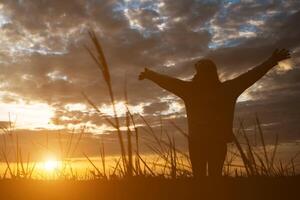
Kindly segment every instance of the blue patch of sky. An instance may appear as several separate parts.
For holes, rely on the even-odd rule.
[[[216,49],[221,47],[225,47],[225,48],[237,46],[241,44],[244,40],[244,38],[243,37],[240,37],[236,38],[225,40],[221,43],[217,43],[212,41],[208,44],[208,47],[212,49]],[[238,31],[241,32],[258,32],[258,30],[256,26],[249,24],[244,24],[240,26]],[[208,31],[211,33],[213,33],[213,30],[209,28],[208,27]]]
[[[146,9],[153,10],[158,12],[159,10],[158,4],[157,2],[149,1],[143,2],[136,0],[137,1],[131,0],[133,1],[129,1],[127,2],[121,3],[121,7],[118,8],[125,9]]]
[[[239,45],[243,42],[244,38],[235,38],[233,39],[225,40],[222,43],[218,42],[211,41],[208,45],[208,47],[214,49],[222,47],[233,47]],[[223,22],[226,23],[226,18],[229,11],[228,10],[228,5],[240,3],[242,2],[239,0],[223,0],[219,12],[217,16],[219,22]],[[243,32],[259,32],[258,28],[254,25],[250,24],[243,24],[240,26],[238,31]],[[264,21],[269,17],[264,14],[263,15],[253,16],[252,20],[260,20]],[[210,23],[208,21],[205,25],[205,30],[206,30],[212,35],[214,34],[214,30],[210,27]],[[259,3],[266,4],[266,3],[270,3],[270,1],[268,1],[260,0]]]
[[[19,47],[15,47],[11,49],[11,51],[15,51],[19,52],[32,54],[35,53],[43,55],[63,55],[69,52],[67,50],[57,51],[51,50],[47,48],[30,48],[18,46]]]
[[[218,16],[218,20],[222,21],[220,22],[224,22],[226,21],[226,17],[229,11],[228,10],[228,5],[230,5],[240,3],[240,0],[223,0],[221,4],[219,12],[217,18]]]
[[[11,19],[7,16],[6,16],[1,13],[0,14],[0,28],[5,25],[11,23]]]
[[[157,12],[159,12],[159,8],[158,3],[149,2],[145,2],[147,3],[142,4],[142,9],[146,9],[151,10]]]
[[[128,7],[128,8],[135,9],[139,9],[141,6],[141,2],[139,1],[128,1],[130,2],[126,2],[126,3]]]
[[[132,10],[150,10],[159,13],[159,2],[157,1],[149,1],[143,2],[136,0],[137,1],[134,0],[130,1],[125,1],[122,3],[116,4],[116,5],[113,9],[114,12],[120,12],[120,11],[124,12],[125,9]],[[148,38],[157,33],[157,31],[153,30],[149,30],[143,27],[141,27],[137,25],[132,24],[130,28],[138,31],[146,38]],[[166,21],[166,17],[162,16],[160,16],[161,21]]]
[[[242,1],[240,0],[223,0],[224,5],[225,4],[230,3],[232,4],[239,3]]]
[[[242,0],[196,0],[196,2],[199,2],[203,4],[208,3],[226,3],[224,4],[231,3],[238,3]]]
[[[255,25],[247,24],[242,24],[241,26],[240,24],[239,31],[246,32],[257,32],[257,27]]]
[[[208,46],[210,49],[216,49],[222,47],[227,47],[225,48],[234,47],[239,45],[244,41],[240,38],[235,38],[237,39],[233,39],[225,40],[222,44],[211,42],[209,43]]]
[[[203,26],[199,29],[198,30],[202,31],[206,31],[212,36],[214,33],[214,29],[212,28],[210,23],[212,23],[210,21],[206,21]]]
[[[158,3],[160,2],[154,1],[149,1],[143,2],[136,0],[126,1],[125,2],[116,4],[113,10],[116,12],[123,11],[127,9],[131,10],[132,9],[152,10],[159,13],[159,8]],[[228,12],[228,5],[236,4],[241,2],[241,0],[222,0],[224,1],[216,0],[196,0],[202,3],[204,2],[211,3],[220,3],[221,1],[221,6],[218,15],[218,20],[225,23]],[[218,43],[210,42],[208,46],[211,48],[228,47],[232,47],[238,45],[242,42],[242,38],[236,38],[227,40],[222,43]],[[157,31],[145,29],[138,26],[132,25],[131,28],[136,30],[140,32],[145,38],[151,37],[151,35],[156,34]],[[248,24],[244,24],[240,26],[239,31],[250,32],[257,32],[258,28],[254,25]],[[264,14],[262,15],[254,16],[253,19],[256,20],[262,20],[264,21],[270,17]],[[214,30],[210,27],[209,23],[206,23],[203,29],[207,31],[212,35],[214,34]],[[256,2],[263,5],[270,4],[270,0],[260,0]],[[166,21],[167,20],[161,17],[162,21]]]
[[[234,0],[226,0],[222,2],[220,9],[217,16],[218,20],[222,21],[220,22],[224,22],[226,21],[226,17],[228,13],[228,11],[226,7],[227,4],[236,3]],[[218,48],[224,45],[226,46],[226,43],[229,43],[229,41],[226,41],[223,43],[222,44],[211,41],[210,43],[209,41],[208,47],[214,49]],[[210,33],[210,35],[214,35],[214,30],[211,26],[209,21],[205,23],[204,28],[204,29]]]
[[[113,6],[112,11],[114,12],[118,12],[123,11],[127,8],[126,7],[123,3],[117,3]]]

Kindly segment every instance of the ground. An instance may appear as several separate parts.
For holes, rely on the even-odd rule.
[[[139,178],[116,180],[108,180],[74,181],[70,180],[66,181],[49,181],[27,180],[0,180],[0,199],[6,200],[11,199],[56,199],[108,199],[123,199],[121,200],[132,199],[187,199],[252,199],[282,199],[298,199],[300,196],[300,176],[292,177],[278,177],[268,178],[264,177],[250,178],[205,178],[201,180],[185,179],[172,180],[160,178]]]

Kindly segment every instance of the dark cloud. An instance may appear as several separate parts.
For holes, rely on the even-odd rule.
[[[190,0],[170,1],[98,1],[94,0],[58,1],[27,1],[2,1],[0,14],[9,18],[0,27],[1,40],[2,44],[0,49],[2,102],[8,103],[21,100],[44,102],[57,109],[52,120],[54,124],[73,124],[90,123],[94,125],[108,124],[89,107],[88,111],[70,111],[65,108],[65,104],[80,103],[87,104],[81,94],[82,90],[99,106],[109,103],[108,93],[100,73],[83,46],[93,47],[88,37],[87,30],[92,27],[97,33],[101,42],[110,67],[117,100],[123,100],[125,75],[130,105],[137,106],[147,102],[151,104],[143,108],[146,114],[156,114],[169,108],[168,102],[161,102],[161,98],[170,94],[147,81],[139,82],[136,78],[142,69],[147,66],[163,73],[182,78],[188,78],[194,73],[193,62],[202,57],[211,57],[219,67],[219,73],[225,80],[243,72],[267,58],[275,47],[285,47],[294,50],[293,61],[299,66],[299,42],[300,34],[298,26],[300,13],[298,1],[253,2],[229,3],[221,3],[217,1],[194,1]],[[263,119],[270,123],[279,121],[272,113],[292,112],[297,105],[299,83],[299,67],[279,74],[274,71],[258,83],[263,87],[250,89],[248,93],[252,100],[250,112],[262,113]],[[178,117],[178,124],[185,125],[184,111],[180,113],[166,114],[164,118]],[[286,130],[290,130],[293,123],[299,119],[297,114],[287,114],[286,118],[291,123]],[[249,106],[242,102],[236,113],[245,113]],[[285,101],[285,96],[292,96],[290,103]],[[157,119],[152,115],[151,122],[156,123]],[[277,99],[275,104],[271,99]]]
[[[143,107],[143,110],[145,114],[159,114],[164,111],[168,110],[169,107],[168,102],[155,102]]]

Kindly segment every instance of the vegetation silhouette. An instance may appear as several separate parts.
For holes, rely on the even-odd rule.
[[[193,179],[190,168],[190,163],[185,164],[181,158],[189,159],[188,154],[179,150],[175,144],[175,140],[164,131],[161,122],[159,135],[145,117],[140,116],[144,123],[144,127],[136,127],[136,117],[131,113],[127,103],[127,94],[125,88],[126,110],[126,130],[121,130],[121,123],[123,119],[114,112],[113,116],[104,115],[94,102],[83,92],[83,96],[87,101],[116,131],[120,145],[120,157],[116,161],[114,166],[109,166],[104,145],[105,136],[101,137],[100,148],[100,162],[96,163],[96,160],[81,151],[93,168],[88,170],[83,174],[78,174],[71,159],[80,148],[79,144],[86,136],[84,126],[79,133],[73,131],[68,138],[64,137],[59,131],[56,136],[46,137],[46,145],[42,144],[38,146],[50,152],[54,149],[52,140],[58,141],[60,146],[60,153],[61,167],[56,170],[54,176],[49,180],[36,169],[36,161],[30,162],[30,153],[26,160],[19,144],[19,133],[15,131],[13,123],[9,123],[9,127],[0,127],[2,140],[0,156],[4,160],[6,165],[4,173],[0,175],[0,199],[109,199],[236,199],[288,199],[297,195],[300,176],[296,174],[298,165],[294,163],[296,157],[299,153],[293,157],[289,163],[280,162],[279,166],[274,164],[274,159],[277,151],[278,137],[270,156],[264,138],[260,122],[256,116],[256,130],[260,136],[261,148],[254,146],[248,137],[242,122],[233,139],[238,150],[232,153],[232,158],[226,158],[226,167],[223,173],[224,177],[204,177],[200,179]],[[101,45],[94,32],[90,31],[90,37],[95,47],[95,52],[87,47],[88,51],[102,73],[103,78],[107,87],[111,104],[115,104],[109,68],[106,62]],[[149,137],[145,138],[146,146],[150,147],[158,157],[163,159],[163,172],[157,171],[161,164],[156,159],[150,163],[139,150],[139,144],[143,138],[140,129],[147,130],[157,144],[152,145]],[[241,157],[244,165],[238,166],[231,162],[236,157]],[[172,125],[186,138],[190,140],[188,135],[177,124]],[[286,57],[290,57],[287,51],[277,52],[271,57],[276,60],[282,60],[275,55],[281,55],[286,52]],[[232,177],[231,165],[243,170],[236,170]],[[238,140],[239,135],[244,139],[246,145]],[[15,157],[15,164],[8,159],[11,156]],[[66,145],[61,141],[66,138]],[[167,140],[162,137],[165,133]],[[232,140],[228,136],[228,141]]]
[[[195,65],[196,73],[191,81],[185,81],[155,72],[147,68],[139,74],[139,80],[149,79],[164,89],[174,94],[179,97],[184,101],[188,120],[189,140],[189,151],[194,177],[202,177],[207,175],[212,176],[221,176],[224,163],[227,151],[227,143],[232,142],[234,137],[232,129],[233,123],[235,105],[238,97],[248,88],[256,82],[281,61],[290,58],[290,54],[288,50],[284,49],[279,50],[277,48],[266,61],[234,79],[221,82],[218,77],[217,68],[214,62],[209,59],[200,59]]]

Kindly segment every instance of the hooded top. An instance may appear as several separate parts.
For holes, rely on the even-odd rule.
[[[181,98],[185,104],[188,122],[189,137],[190,141],[197,141],[208,142],[212,141],[229,142],[233,141],[233,125],[234,111],[237,98],[248,88],[252,85],[268,72],[271,68],[278,63],[268,60],[267,61],[243,74],[234,79],[223,82],[218,81],[214,85],[199,81],[185,81],[157,73],[153,71],[149,71],[147,78],[167,90]]]

